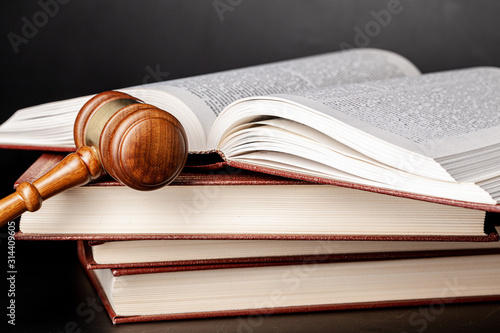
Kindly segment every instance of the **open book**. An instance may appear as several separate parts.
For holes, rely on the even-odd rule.
[[[404,58],[391,52],[371,49],[357,49],[183,79],[162,82],[121,90],[171,113],[186,127],[191,154],[215,152],[222,157],[222,164],[306,180],[321,182],[461,206],[499,212],[500,188],[500,68],[476,68],[421,75],[414,65]],[[46,104],[21,110],[0,127],[0,145],[65,149],[73,149],[72,124],[79,109],[91,96]]]

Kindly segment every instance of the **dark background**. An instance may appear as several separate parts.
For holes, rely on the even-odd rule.
[[[0,101],[0,122],[4,121],[18,109],[42,103],[155,81],[178,78],[338,50],[346,45],[372,47],[395,51],[410,59],[423,73],[474,66],[500,66],[500,2],[495,0],[458,1],[454,0],[399,0],[400,12],[387,19],[374,30],[377,14],[396,0],[330,1],[217,0],[199,1],[124,1],[42,0],[2,2],[0,14],[2,76],[2,89]],[[18,272],[16,283],[16,332],[108,331],[206,331],[233,332],[239,326],[236,318],[112,326],[102,310],[82,317],[76,310],[80,305],[97,297],[76,262],[74,242],[25,242],[17,241],[16,264]],[[411,315],[420,308],[351,311],[267,317],[254,331],[325,331],[394,332],[491,331],[500,329],[500,305],[496,303],[468,305],[447,305],[443,313],[427,321],[425,327],[411,322]],[[0,193],[2,197],[10,193],[14,182],[38,156],[39,152],[0,150]],[[2,268],[6,261],[6,228],[0,234]],[[2,272],[1,300],[6,298],[5,278]],[[2,314],[1,325],[8,320]]]

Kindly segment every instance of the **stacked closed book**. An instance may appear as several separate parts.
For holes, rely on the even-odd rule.
[[[421,304],[496,300],[500,294],[494,276],[500,272],[500,245],[496,229],[489,230],[489,219],[483,211],[279,177],[230,168],[206,172],[183,172],[169,187],[146,193],[131,190],[110,179],[68,191],[47,201],[39,212],[26,214],[21,219],[17,239],[77,240],[80,259],[114,323],[223,316],[266,315],[281,313]],[[63,154],[44,154],[18,181],[30,181],[63,159]],[[460,230],[464,224],[477,225],[481,233]],[[415,229],[420,223],[428,228]],[[442,224],[434,230],[428,226]]]
[[[498,234],[491,223],[500,211],[500,135],[500,69],[478,68],[422,75],[407,59],[387,51],[367,49],[346,51],[132,88],[122,90],[172,113],[185,126],[190,152],[186,168],[171,185],[155,191],[140,193],[106,178],[83,187],[71,189],[45,202],[40,211],[22,215],[17,239],[77,240],[80,258],[115,323],[121,322],[259,314],[500,299],[500,290],[494,278],[500,273]],[[10,147],[62,151],[75,149],[68,129],[87,96],[21,110],[0,127],[0,145]],[[32,182],[62,159],[61,153],[45,154],[18,180]]]
[[[218,258],[219,263],[207,264],[147,263],[143,266],[120,264],[120,268],[109,269],[107,264],[96,264],[82,241],[79,245],[80,256],[89,276],[114,323],[224,316],[245,316],[297,312],[416,305],[498,300],[500,292],[497,281],[500,270],[500,248],[497,243],[485,243],[471,247],[467,242],[461,245],[451,243],[443,244],[443,248],[449,246],[454,250],[423,251],[397,253],[387,252],[364,253],[358,256],[350,253],[330,256],[309,254],[302,261],[294,257],[274,257],[275,261],[246,258],[240,262],[233,259],[225,263]],[[340,240],[334,247],[343,247]],[[420,242],[416,247],[429,245]],[[316,245],[317,249],[327,245]],[[406,249],[412,251],[411,245]]]

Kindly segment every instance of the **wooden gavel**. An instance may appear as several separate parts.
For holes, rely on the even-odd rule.
[[[20,184],[14,193],[0,200],[0,227],[27,211],[33,212],[40,208],[43,201],[70,188],[83,185],[107,173],[116,180],[134,189],[141,190],[153,190],[168,184],[180,173],[187,159],[188,149],[186,134],[183,127],[177,119],[168,113],[122,92],[108,91],[92,97],[82,108],[75,119],[74,135],[77,151],[70,154],[45,175],[31,183],[25,182]]]

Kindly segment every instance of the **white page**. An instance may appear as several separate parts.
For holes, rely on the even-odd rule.
[[[224,143],[229,134],[237,136],[233,129],[243,124],[271,117],[282,118],[309,126],[368,157],[409,174],[445,182],[462,182],[476,185],[477,193],[488,202],[496,202],[500,197],[500,172],[497,166],[500,157],[500,69],[480,67],[424,75],[318,89],[293,95],[285,94],[249,98],[235,102],[225,109],[214,125],[209,139],[211,144],[217,145],[228,159],[245,160],[252,147],[246,146],[245,150],[238,150]],[[259,137],[259,127],[252,131],[245,129],[246,135],[254,135],[254,150],[283,151],[268,144],[273,135]],[[303,156],[295,139],[289,141],[286,153]],[[318,154],[310,159],[317,161],[328,160],[327,155]],[[307,131],[296,131],[296,135],[308,137]],[[436,196],[440,193],[425,192],[418,192]],[[399,186],[406,186],[405,181],[398,181]],[[292,130],[292,122],[284,128]],[[359,174],[362,178],[376,179]],[[464,201],[477,201],[464,197]],[[314,149],[307,149],[308,155]],[[355,170],[362,166],[359,162]],[[238,156],[231,156],[235,151]]]
[[[206,145],[206,138],[213,123],[222,109],[235,100],[245,97],[282,93],[293,93],[298,91],[350,83],[361,82],[421,74],[417,68],[405,58],[392,52],[374,49],[355,49],[336,52],[216,73],[119,89],[145,102],[159,107],[173,114],[183,124],[187,133],[190,151],[197,151],[215,149]],[[44,104],[19,110],[6,122],[0,126],[0,144],[60,147],[74,147],[72,129],[78,111],[91,96],[84,96],[72,99]]]
[[[216,118],[225,107],[236,100],[253,96],[295,92],[352,83],[378,80],[390,78],[419,75],[418,69],[406,59],[392,52],[373,49],[357,49],[330,53],[227,71],[151,84],[140,87],[147,89],[156,89],[170,93],[178,97],[193,110],[207,134]]]
[[[299,98],[287,96],[286,97],[317,108],[319,103],[325,106],[320,109],[331,116],[386,141],[435,159],[449,155],[457,154],[500,142],[500,68],[473,68],[423,75],[418,77],[387,80],[383,82],[372,82],[311,91],[301,94]]]

